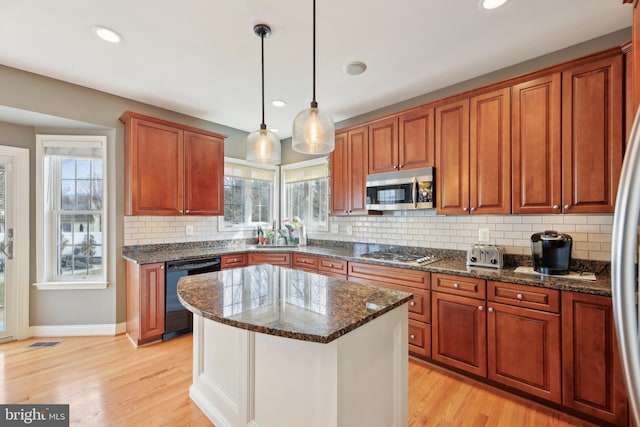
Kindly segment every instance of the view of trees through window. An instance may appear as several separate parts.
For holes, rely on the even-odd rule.
[[[328,217],[328,178],[289,183],[285,185],[286,203],[286,214],[288,218],[299,217],[302,223],[309,228],[326,228]]]
[[[88,159],[56,158],[60,161],[59,202],[59,208],[53,212],[59,233],[57,244],[57,267],[59,276],[85,276],[102,275],[103,264],[102,257],[103,229],[102,219],[103,197],[103,164],[101,159]]]
[[[225,176],[224,181],[224,226],[243,225],[253,225],[259,223],[271,223],[273,220],[272,203],[274,186],[272,182],[242,178],[237,177]]]

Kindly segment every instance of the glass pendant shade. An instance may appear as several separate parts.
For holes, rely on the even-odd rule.
[[[298,113],[293,124],[292,147],[294,151],[309,154],[327,154],[333,151],[335,147],[335,126],[331,117],[326,113],[320,110],[316,107],[312,107]]]
[[[278,165],[281,163],[281,142],[274,134],[265,129],[260,129],[250,133],[247,138],[247,151],[246,160],[252,162],[256,162],[265,164]]]

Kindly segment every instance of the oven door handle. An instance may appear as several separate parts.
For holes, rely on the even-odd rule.
[[[417,179],[415,176],[412,180],[412,200],[413,208],[417,208]]]

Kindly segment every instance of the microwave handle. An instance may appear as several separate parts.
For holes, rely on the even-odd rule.
[[[417,180],[415,176],[412,181],[412,199],[413,207],[416,208],[417,208]]]

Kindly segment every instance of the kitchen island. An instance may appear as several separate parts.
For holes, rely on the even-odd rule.
[[[190,389],[190,397],[217,427],[232,426],[278,427],[295,426],[405,426],[408,418],[407,302],[413,297],[407,293],[269,265],[258,265],[180,278],[177,294],[184,306],[194,313],[193,358],[193,383]]]

